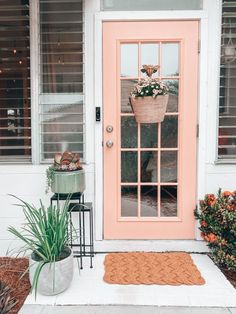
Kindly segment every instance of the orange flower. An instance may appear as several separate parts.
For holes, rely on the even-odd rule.
[[[215,194],[207,194],[207,202],[208,206],[212,206],[215,205],[216,201],[216,199],[214,195]]]
[[[202,227],[207,227],[208,225],[206,221],[202,221],[201,224]]]
[[[205,239],[205,240],[211,243],[213,243],[217,241],[217,236],[215,234],[211,233],[203,238]]]
[[[222,193],[223,197],[229,197],[232,193],[229,191],[225,191]]]

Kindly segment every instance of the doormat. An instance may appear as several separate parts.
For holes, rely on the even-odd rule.
[[[110,284],[118,284],[127,285],[132,284],[137,285],[142,284],[149,285],[153,284],[160,285],[172,285],[176,286],[181,285],[201,285],[205,284],[205,280],[202,278],[201,274],[195,265],[191,257],[188,253],[177,252],[171,253],[156,253],[134,252],[127,253],[111,253],[106,255],[104,263],[105,269],[104,281]]]
[[[29,264],[28,259],[24,258],[18,258],[0,257],[0,281],[4,283],[6,286],[10,288],[10,297],[14,299],[14,302],[16,302],[15,306],[11,309],[10,314],[17,314],[24,303],[25,300],[29,293],[30,289],[29,275],[26,272]],[[1,305],[4,304],[0,304],[0,314],[1,312]]]

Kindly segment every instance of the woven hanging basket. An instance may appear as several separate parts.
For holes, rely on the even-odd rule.
[[[161,95],[154,98],[152,96],[138,97],[132,98],[134,97],[130,97],[130,103],[132,107],[132,109],[135,115],[136,122],[139,123],[156,123],[161,122],[164,120],[164,116],[166,112],[169,95],[167,94],[165,95]]]

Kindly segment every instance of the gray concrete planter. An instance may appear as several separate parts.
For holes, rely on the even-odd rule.
[[[39,278],[37,290],[40,294],[45,295],[55,295],[60,293],[64,291],[69,287],[73,277],[73,256],[72,251],[68,248],[70,251],[70,255],[64,259],[60,261],[53,263],[48,263],[44,265],[41,271]],[[30,283],[32,285],[34,274],[39,262],[34,260],[31,255],[29,262],[30,267],[29,270]]]
[[[51,189],[53,193],[62,194],[79,193],[77,192],[83,193],[85,189],[85,174],[84,170],[78,170],[74,171],[54,171],[54,177],[52,181],[51,188]]]

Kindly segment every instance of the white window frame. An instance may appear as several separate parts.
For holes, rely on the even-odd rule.
[[[219,143],[218,133],[219,131],[219,122],[220,118],[219,109],[220,101],[219,103],[220,91],[220,73],[221,59],[220,55],[221,53],[222,33],[222,17],[223,1],[219,0],[219,6],[218,10],[220,17],[220,21],[218,21],[218,25],[216,25],[216,27],[218,26],[218,31],[219,35],[218,40],[216,43],[216,45],[218,53],[216,57],[216,64],[218,65],[217,72],[217,87],[218,89],[216,93],[217,93],[217,110],[216,117],[217,115],[216,128],[216,136],[215,155],[215,164],[218,165],[229,165],[236,164],[236,159],[226,159],[228,158],[223,159],[219,159],[218,149]]]
[[[40,157],[41,152],[40,145],[40,121],[39,116],[40,70],[39,63],[40,65],[40,55],[39,51],[40,47],[40,31],[39,0],[30,0],[30,50],[31,96],[31,131],[32,143],[31,147],[32,161],[32,165],[47,164],[51,162],[47,160],[43,162]],[[83,93],[84,99],[83,106],[84,136],[83,140],[84,144],[83,165],[91,162],[93,158],[93,149],[91,149],[92,145],[87,145],[87,141],[92,142],[93,133],[91,129],[94,120],[92,120],[94,116],[91,111],[91,106],[87,106],[88,103],[92,104],[93,98],[93,93],[88,88],[90,80],[92,63],[88,61],[93,59],[93,53],[89,47],[89,37],[93,33],[89,21],[89,8],[86,0],[83,0],[84,16],[84,51],[87,51],[87,54],[84,54],[84,89]]]

